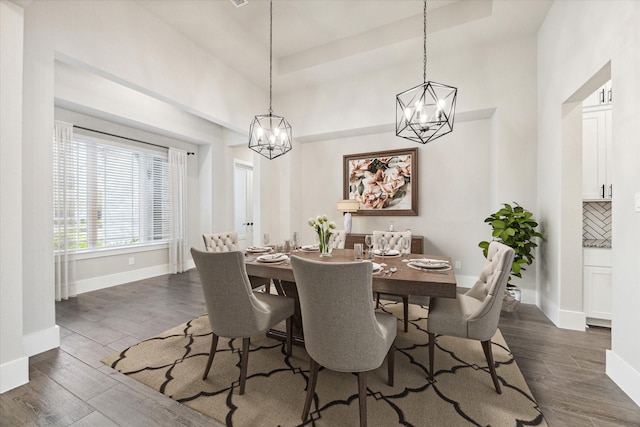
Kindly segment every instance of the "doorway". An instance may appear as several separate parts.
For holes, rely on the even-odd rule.
[[[239,160],[234,160],[234,228],[238,233],[238,241],[239,249],[243,250],[248,246],[253,245],[253,165],[247,162]]]
[[[585,115],[585,105],[589,106],[591,98],[607,84],[611,78],[611,64],[607,63],[567,99],[562,105],[562,139],[561,156],[562,160],[560,182],[562,197],[562,205],[560,210],[562,229],[560,239],[560,255],[563,265],[559,277],[562,284],[559,290],[559,312],[558,327],[579,330],[584,330],[590,324],[594,324],[588,318],[598,311],[601,318],[601,308],[595,305],[589,308],[589,303],[596,294],[601,295],[604,281],[600,270],[590,269],[594,261],[589,253],[591,248],[585,248],[586,230],[584,224],[585,212],[594,192],[589,190],[592,180],[591,173],[597,173],[600,166],[589,166],[591,157],[596,158],[598,149],[585,147],[598,133],[599,126],[594,126],[589,115]],[[594,194],[601,198],[603,183],[598,183]],[[587,108],[599,110],[602,106],[591,106]],[[605,100],[610,99],[605,90]],[[609,193],[605,184],[605,196]],[[585,277],[588,283],[584,285]]]

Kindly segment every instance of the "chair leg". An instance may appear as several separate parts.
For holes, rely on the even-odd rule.
[[[492,353],[491,340],[481,342],[486,358],[495,388],[498,394],[501,394],[501,387],[496,374],[494,361]]]
[[[409,297],[407,296],[402,296],[403,303],[404,317],[404,332],[408,332],[408,315]]]
[[[435,343],[435,334],[433,333],[428,333],[429,341],[429,377],[432,381],[434,377],[434,365]]]
[[[394,379],[395,356],[395,341],[391,346],[389,350],[387,355],[388,373],[388,385],[393,387]]]
[[[367,372],[358,372],[359,401],[359,405],[360,427],[367,427],[367,413],[366,406],[367,384]]]
[[[239,394],[242,395],[244,394],[248,364],[249,350],[250,338],[243,338],[242,349],[241,362],[240,385],[240,389]]]
[[[209,371],[213,361],[217,347],[218,337],[216,334],[212,333],[212,338],[210,351],[208,360],[202,380],[206,380],[207,379]]]
[[[309,414],[311,404],[315,391],[319,367],[319,365],[310,357],[310,363],[309,382],[307,388],[307,392],[303,412],[302,417],[302,421],[306,420]]]
[[[380,294],[378,291],[376,294],[376,308],[379,308],[380,302]]]
[[[286,348],[287,356],[291,356],[292,352],[292,318],[291,316],[286,319]]]

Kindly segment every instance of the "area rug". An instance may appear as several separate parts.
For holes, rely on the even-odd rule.
[[[302,346],[294,346],[292,356],[287,358],[283,343],[264,336],[252,338],[245,395],[238,395],[241,340],[220,339],[217,352],[208,379],[201,380],[212,339],[206,314],[104,359],[103,363],[160,392],[228,426],[358,426],[358,397],[357,375],[321,369],[309,420],[302,422],[301,417],[308,378],[309,358]],[[435,380],[428,380],[428,338],[426,326],[428,312],[425,307],[410,305],[409,333],[403,332],[400,319],[396,346],[394,387],[387,386],[386,362],[368,375],[367,413],[369,426],[403,425],[408,426],[515,426],[547,424],[500,332],[492,338],[492,346],[503,393],[498,395],[493,386],[480,342],[443,336],[436,338]],[[387,301],[379,309],[395,314],[402,320],[402,304]]]

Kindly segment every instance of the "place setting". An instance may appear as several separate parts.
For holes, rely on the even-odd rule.
[[[278,252],[278,253],[259,255],[255,260],[256,262],[261,263],[277,264],[280,263],[289,263],[289,257],[284,253]]]
[[[374,256],[379,257],[389,258],[393,258],[400,257],[401,255],[400,251],[395,249],[391,249],[386,251],[382,251],[378,249],[375,249],[371,252],[373,252]]]
[[[272,251],[272,248],[268,246],[249,246],[246,248],[246,252],[252,254],[263,254]]]
[[[407,265],[411,268],[422,271],[433,272],[445,272],[452,269],[452,268],[449,262],[445,260],[425,258],[421,258],[419,259],[412,259],[408,261]]]

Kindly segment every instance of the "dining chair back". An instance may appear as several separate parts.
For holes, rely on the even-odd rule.
[[[262,334],[280,322],[286,319],[287,337],[287,354],[291,355],[291,317],[294,313],[295,302],[292,298],[253,291],[246,272],[244,256],[241,251],[221,252],[205,252],[191,247],[191,253],[201,280],[210,326],[213,332],[211,350],[203,378],[206,379],[215,354],[218,337],[235,338],[243,338],[243,343],[240,382],[240,394],[244,393],[248,360],[250,337]]]
[[[412,231],[381,231],[375,230],[372,232],[374,247],[378,249],[378,242],[381,237],[386,237],[390,250],[396,250],[402,252],[402,242],[403,238],[407,238],[411,243],[412,235]],[[403,307],[403,326],[404,332],[408,332],[409,304],[409,295],[395,295],[402,297]],[[376,293],[376,307],[379,307],[381,293]],[[389,295],[394,295],[396,294],[386,294]]]
[[[378,249],[378,242],[381,237],[385,237],[389,245],[389,249],[392,249],[400,251],[402,250],[402,239],[406,237],[411,241],[412,235],[412,231],[383,231],[375,230],[372,232],[375,249]]]
[[[293,255],[291,262],[299,297],[304,335],[305,347],[310,357],[310,378],[302,417],[303,421],[307,419],[314,394],[319,366],[339,372],[358,372],[360,412],[360,425],[366,425],[366,372],[374,370],[381,366],[386,356],[388,360],[388,384],[393,385],[394,343],[397,331],[395,316],[387,313],[375,313],[372,300],[372,267],[370,263],[359,262],[343,263],[330,263],[304,259]]]
[[[237,232],[233,231],[227,231],[229,232],[203,234],[203,238],[205,246],[205,250],[211,252],[226,252],[238,250],[238,236]]]
[[[334,237],[333,244],[334,249],[345,249],[346,237],[346,230],[334,230],[332,234],[333,234]]]
[[[500,394],[501,388],[496,374],[491,346],[491,339],[496,332],[502,306],[502,302],[515,253],[513,249],[501,243],[494,241],[489,245],[486,261],[475,284],[465,294],[458,294],[455,299],[447,298],[431,298],[427,326],[427,330],[429,337],[429,374],[433,379],[434,371],[434,363],[435,341],[436,335],[446,335],[477,340],[481,342],[496,391]]]

